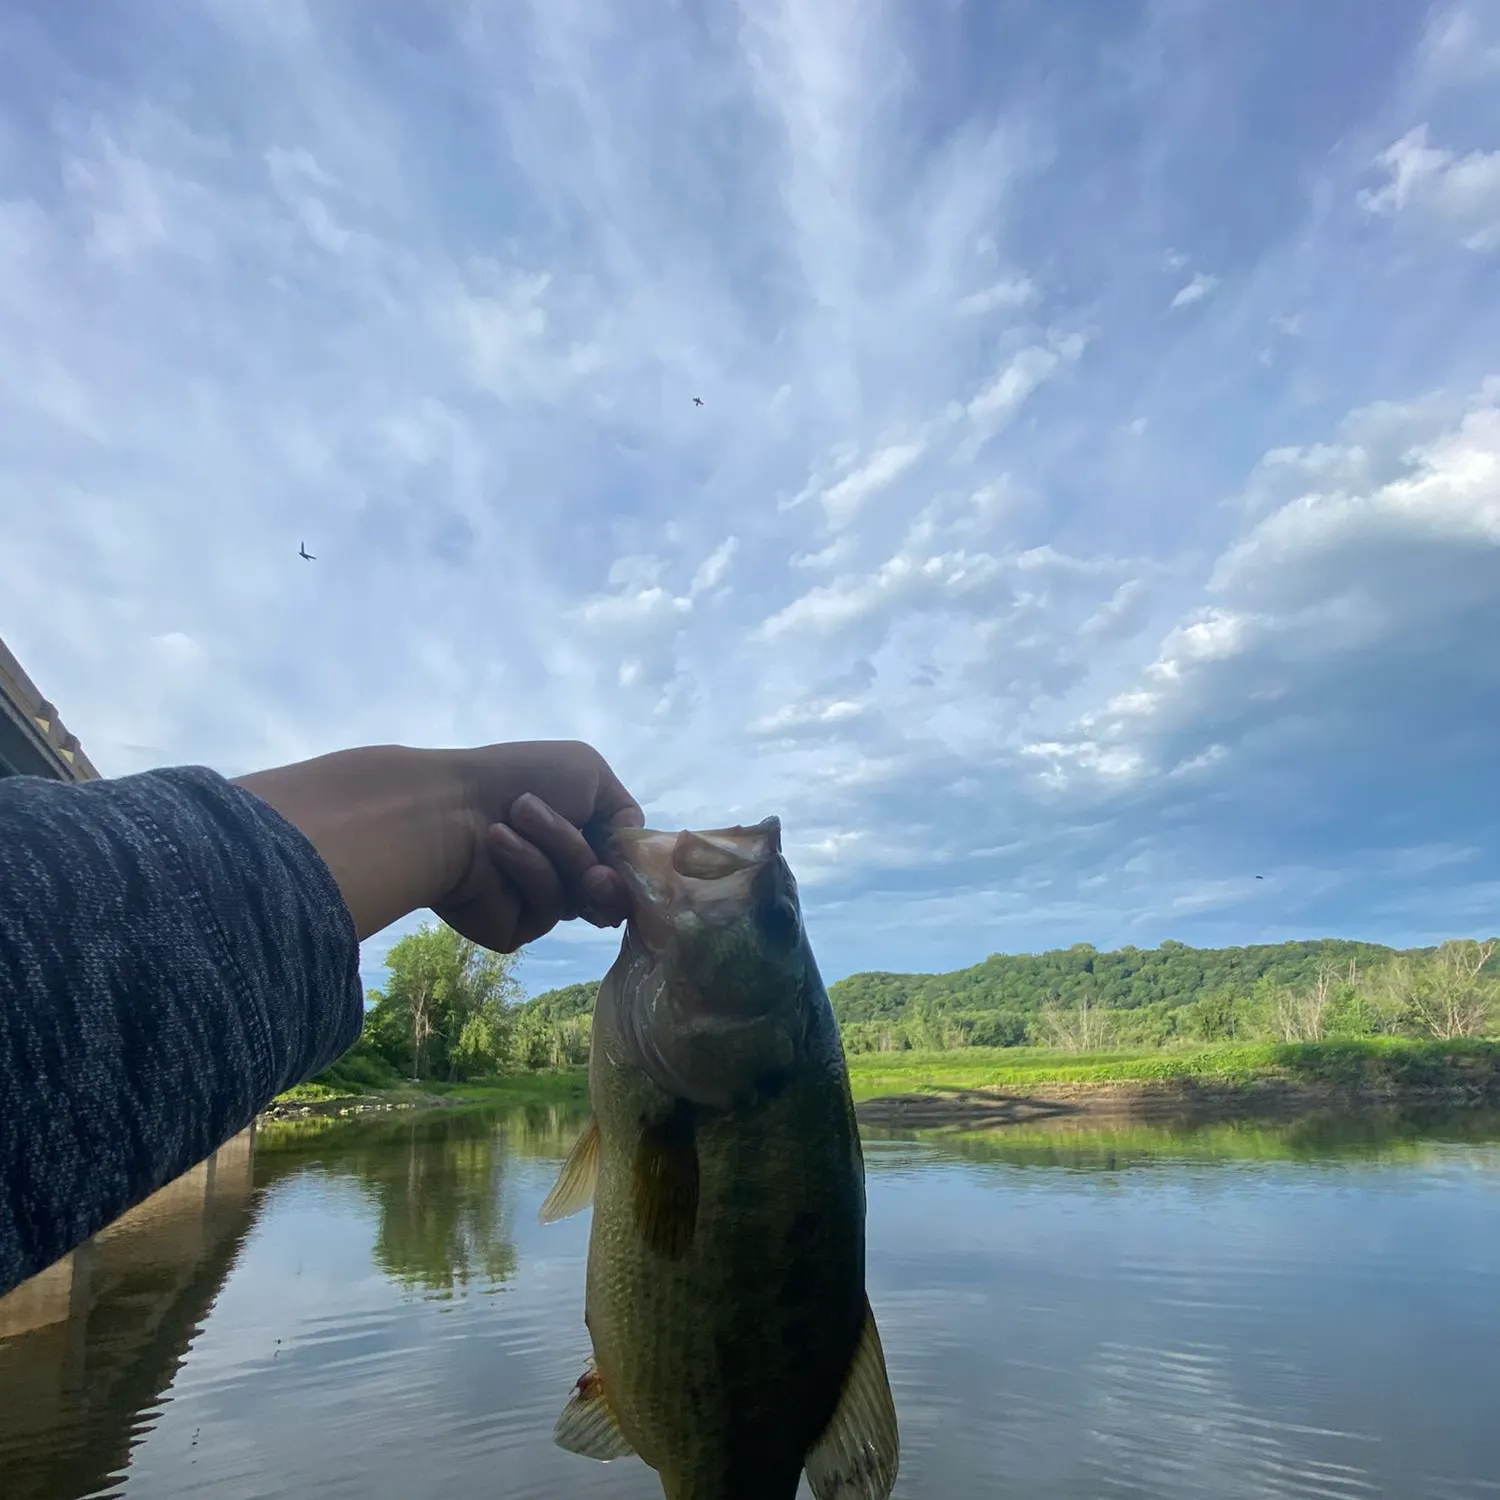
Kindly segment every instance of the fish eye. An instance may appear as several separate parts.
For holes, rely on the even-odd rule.
[[[772,946],[778,948],[789,948],[794,945],[800,933],[800,920],[796,908],[783,898],[758,908],[756,912],[756,920],[766,941]]]

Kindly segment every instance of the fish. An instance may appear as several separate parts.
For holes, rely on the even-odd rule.
[[[866,1288],[864,1163],[839,1031],[808,939],[794,876],[782,852],[780,819],[706,831],[610,830],[595,847],[600,858],[623,876],[631,906],[619,952],[596,997],[589,1058],[590,1116],[539,1213],[548,1224],[593,1205],[583,1312],[592,1352],[557,1421],[553,1440],[566,1451],[603,1462],[635,1455],[656,1471],[666,1500],[794,1500],[804,1470],[815,1500],[887,1500],[899,1470],[899,1430],[883,1349]]]

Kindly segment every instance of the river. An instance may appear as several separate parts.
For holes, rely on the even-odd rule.
[[[902,1497],[1026,1496],[1026,1500],[1318,1497],[1322,1500],[1493,1500],[1500,1495],[1500,1116],[1475,1113],[1443,1120],[1381,1117],[1171,1131],[1057,1123],[978,1135],[867,1133],[869,1280],[903,1427]],[[655,1476],[633,1459],[600,1466],[556,1449],[550,1431],[587,1354],[582,1298],[589,1215],[544,1228],[535,1215],[581,1120],[565,1110],[534,1110],[353,1120],[319,1132],[267,1129],[188,1199],[154,1206],[94,1247],[66,1315],[0,1341],[0,1493],[8,1500],[214,1496],[216,1500],[491,1500],[575,1496],[660,1498]]]

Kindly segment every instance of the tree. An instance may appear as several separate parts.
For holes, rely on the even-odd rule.
[[[510,1005],[520,996],[515,971],[517,956],[492,953],[441,922],[426,925],[395,943],[386,960],[390,978],[384,991],[377,993],[374,1011],[366,1022],[375,1038],[400,1048],[400,1063],[413,1079],[443,1077],[451,1080],[492,1070],[504,1060],[509,1049]]]
[[[1326,1036],[1328,1019],[1341,979],[1339,971],[1329,964],[1320,964],[1310,983],[1300,990],[1284,987],[1275,995],[1274,1024],[1278,1040],[1289,1043],[1322,1041]]]
[[[1496,941],[1455,940],[1443,944],[1429,961],[1415,964],[1403,958],[1390,965],[1386,977],[1391,993],[1403,1006],[1413,1025],[1441,1041],[1482,1035],[1497,1010],[1497,982],[1483,973],[1496,949]]]
[[[906,1028],[915,1049],[932,1051],[947,1050],[949,1043],[949,1029],[945,1018],[931,1007],[925,998],[920,998],[907,1007]]]
[[[564,1020],[549,1020],[545,1014],[529,1007],[516,1018],[510,1054],[513,1061],[532,1069],[550,1068],[556,1070],[568,1065],[588,1061],[592,1019],[589,1015],[576,1015]]]
[[[1048,1039],[1055,1046],[1066,1051],[1090,1051],[1105,1045],[1111,1032],[1110,1016],[1093,1002],[1090,993],[1084,992],[1080,996],[1076,1006],[1066,1010],[1054,1002],[1043,1009],[1041,1015]]]
[[[1379,968],[1361,974],[1356,962],[1351,959],[1333,1001],[1328,1022],[1329,1036],[1358,1037],[1393,1035],[1401,1030],[1406,1020],[1405,1005],[1399,998],[1393,998]]]
[[[1178,1029],[1181,1035],[1202,1042],[1216,1042],[1234,1039],[1239,1033],[1241,1020],[1237,996],[1231,988],[1220,987],[1205,994],[1197,1000],[1180,1008]]]
[[[455,1076],[472,1077],[495,1072],[509,1057],[511,1048],[512,1024],[510,1016],[498,1006],[491,1006],[468,1016],[464,1021],[452,1051]]]
[[[974,1015],[969,1019],[968,1045],[991,1047],[1012,1047],[1024,1045],[1026,1038],[1025,1019],[1016,1013],[998,1011]]]

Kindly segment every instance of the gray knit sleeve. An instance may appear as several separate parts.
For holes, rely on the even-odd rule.
[[[206,768],[185,766],[77,785],[24,777],[0,778],[0,1294],[43,1268],[241,1131],[276,1094],[326,1067],[358,1039],[363,1013],[356,930],[333,876],[308,839],[265,803]]]

